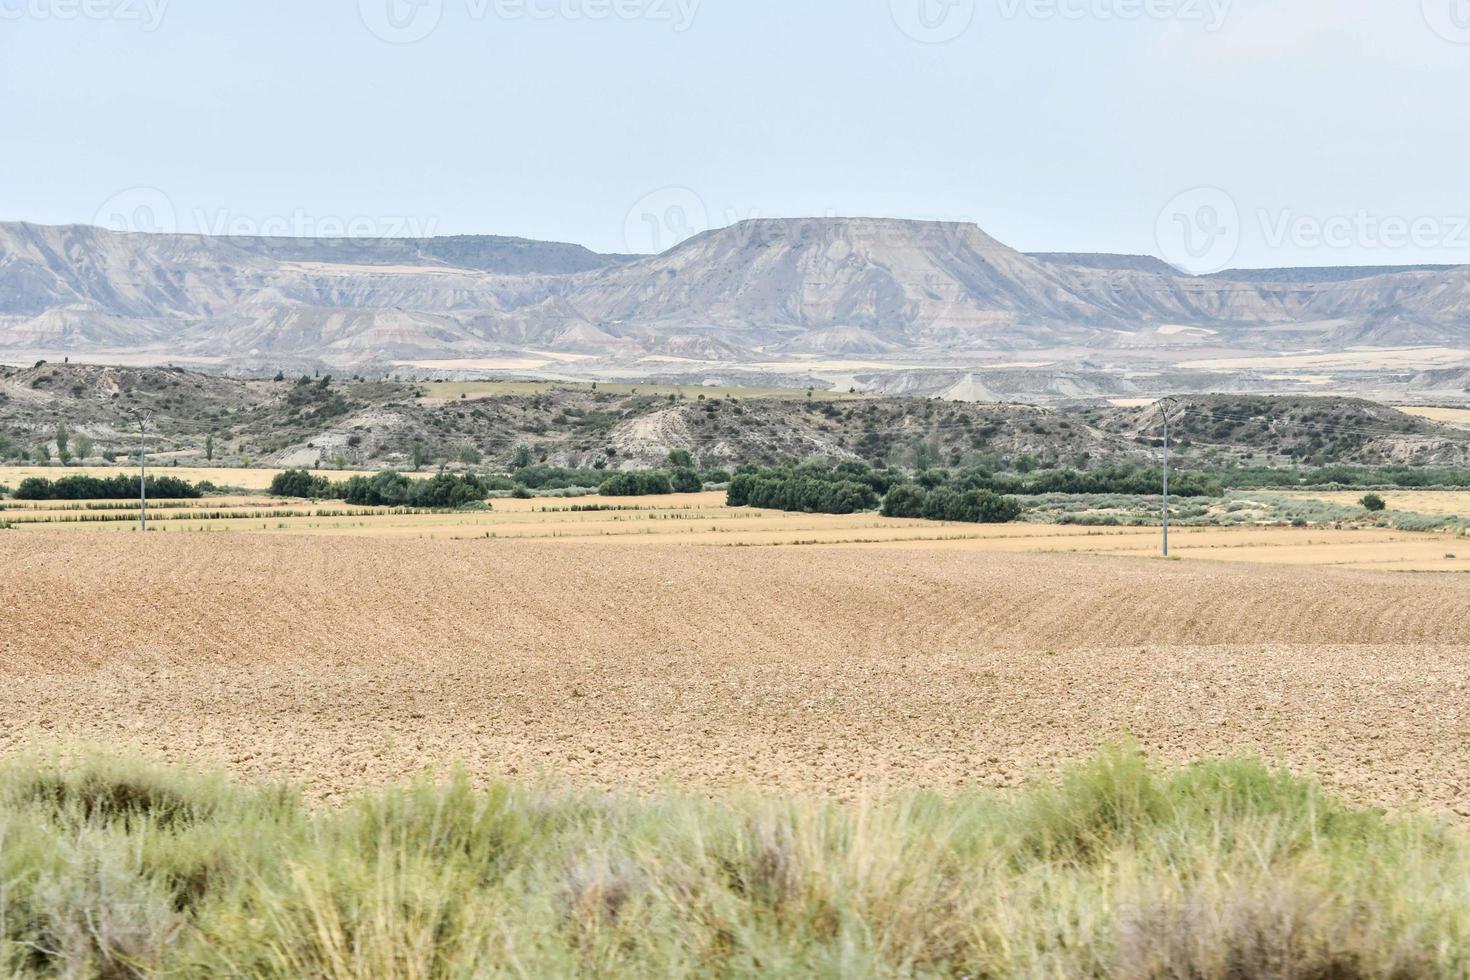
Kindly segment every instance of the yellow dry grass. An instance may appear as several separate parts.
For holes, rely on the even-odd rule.
[[[1470,491],[1389,490],[1391,491],[1373,491],[1384,500],[1389,510],[1423,514],[1453,516],[1470,518]],[[1362,490],[1348,491],[1270,491],[1273,496],[1289,497],[1322,501],[1343,507],[1356,507],[1367,492]]]
[[[1470,407],[1461,408],[1449,407],[1419,406],[1396,406],[1398,410],[1408,414],[1460,427],[1470,428]]]

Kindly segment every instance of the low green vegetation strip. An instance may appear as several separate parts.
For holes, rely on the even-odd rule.
[[[1024,510],[1016,499],[1004,497],[985,486],[991,474],[962,474],[952,478],[947,472],[931,470],[918,474],[919,483],[909,483],[900,471],[876,470],[860,463],[850,462],[831,467],[818,464],[761,469],[745,468],[737,472],[727,490],[727,503],[733,507],[752,507],[809,513],[846,514],[881,509],[883,516],[978,523],[1004,523],[1018,519]]]
[[[33,477],[21,480],[13,494],[17,500],[117,500],[138,499],[140,492],[139,476],[128,474],[119,474],[111,477],[73,476],[53,480]],[[203,496],[204,490],[186,481],[168,476],[149,476],[144,482],[148,497],[158,499],[194,499]]]
[[[631,798],[557,793],[503,784],[477,791],[465,780],[379,792],[332,809],[312,810],[288,789],[241,789],[220,779],[116,760],[14,762],[0,779],[0,969],[8,976],[141,977],[814,976],[1462,978],[1470,974],[1470,836],[1422,818],[1354,809],[1323,795],[1316,786],[1249,761],[1213,762],[1161,773],[1132,751],[1112,750],[1054,782],[1006,796],[976,790],[950,799],[928,794],[858,805],[749,796]]]
[[[493,488],[482,478],[473,474],[457,475],[441,473],[424,480],[416,480],[395,471],[385,471],[372,476],[354,476],[345,481],[335,482],[306,470],[297,469],[280,473],[270,482],[269,493],[273,496],[304,499],[339,500],[351,505],[381,507],[404,507],[424,509],[452,509],[485,502]]]
[[[701,492],[707,483],[724,483],[730,475],[716,470],[700,473],[671,454],[672,468],[631,471],[611,471],[595,469],[569,469],[542,464],[526,465],[509,474],[441,473],[422,481],[391,470],[371,476],[357,476],[338,482],[318,473],[304,469],[290,470],[276,475],[268,491],[275,496],[321,500],[332,499],[365,506],[404,506],[426,508],[456,508],[483,501],[493,495],[529,496],[574,491],[617,497],[666,495]]]

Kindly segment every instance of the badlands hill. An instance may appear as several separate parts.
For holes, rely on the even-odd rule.
[[[357,366],[406,360],[486,358],[533,350],[616,359],[662,356],[729,363],[801,356],[932,357],[967,352],[1118,351],[1190,330],[1229,350],[1341,350],[1364,345],[1463,345],[1470,336],[1470,267],[1308,272],[1289,270],[1192,278],[1145,256],[1024,255],[967,224],[873,219],[753,220],[696,236],[657,257],[608,256],[570,245],[483,236],[419,240],[313,240],[126,234],[79,226],[0,225],[0,350],[62,352],[113,351],[244,364],[313,359],[329,365]]]
[[[533,448],[536,458],[560,465],[626,467],[660,465],[672,449],[686,449],[707,466],[828,458],[911,464],[922,445],[932,461],[946,466],[1029,455],[1046,465],[1085,466],[1154,460],[1160,428],[1156,406],[1045,408],[1018,404],[968,404],[907,397],[814,399],[711,388],[708,396],[671,397],[661,392],[613,392],[606,386],[486,385],[472,397],[445,396],[433,385],[377,380],[318,378],[244,379],[172,369],[43,364],[21,368],[0,367],[0,463],[60,459],[57,428],[92,439],[90,462],[129,452],[135,443],[134,411],[151,411],[155,449],[169,462],[226,465],[332,466],[340,459],[354,467],[406,466],[416,442],[430,461],[455,461],[470,447],[490,465],[507,466],[521,442]],[[1470,432],[1357,399],[1213,395],[1182,398],[1181,462],[1196,454],[1214,465],[1319,462],[1470,465]]]

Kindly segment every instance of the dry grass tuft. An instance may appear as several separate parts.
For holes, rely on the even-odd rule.
[[[127,761],[43,759],[14,764],[0,778],[0,970],[12,976],[424,978],[497,975],[1119,977],[1163,980],[1461,978],[1470,972],[1470,839],[1461,831],[1418,818],[1347,808],[1307,782],[1250,761],[1213,762],[1161,773],[1132,749],[1111,749],[1052,783],[1007,796],[974,792],[949,801],[929,793],[854,804],[743,796],[710,800],[572,795],[501,785],[479,792],[463,776],[443,786],[424,781],[315,813],[279,789],[251,790]]]

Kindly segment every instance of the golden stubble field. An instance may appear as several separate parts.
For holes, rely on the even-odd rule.
[[[1159,555],[1162,536],[1158,527],[1092,527],[1033,524],[983,526],[885,518],[869,513],[841,516],[794,514],[725,506],[723,492],[644,498],[554,498],[494,500],[492,509],[464,512],[408,512],[248,496],[153,502],[150,506],[151,528],[160,533],[236,533],[449,540],[540,540],[615,545],[694,545],[712,547],[835,547],[855,549],[921,548],[1009,553],[1059,553],[1146,557]],[[1173,555],[1190,560],[1320,565],[1377,570],[1470,572],[1470,541],[1458,533],[1409,532],[1377,527],[1347,528],[1237,527],[1176,527],[1171,537]],[[80,529],[131,533],[137,525],[137,505],[118,502],[6,502],[0,518],[27,532],[50,533]],[[1470,494],[1421,492],[1391,499],[1391,505],[1446,515],[1470,513]]]
[[[874,546],[712,547],[662,540],[446,539],[416,534],[112,532],[56,525],[0,532],[5,597],[0,616],[0,751],[79,740],[229,768],[245,778],[293,778],[321,799],[460,762],[476,774],[612,787],[756,785],[843,797],[915,787],[1008,786],[1093,752],[1101,742],[1130,738],[1166,760],[1254,751],[1321,778],[1353,799],[1470,815],[1470,576],[1384,573],[1277,564],[1157,560],[907,541]]]

